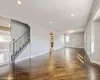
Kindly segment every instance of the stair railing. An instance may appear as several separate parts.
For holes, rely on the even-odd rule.
[[[28,32],[30,31],[26,32],[16,40],[14,38],[13,41],[13,52],[12,59],[14,60],[20,53],[26,46],[30,41],[30,32]]]

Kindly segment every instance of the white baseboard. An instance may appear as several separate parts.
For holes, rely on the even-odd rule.
[[[31,56],[31,57],[26,57],[21,59],[17,59],[15,62],[19,62],[28,59],[34,58],[47,53],[49,53],[51,51],[44,52],[37,55]],[[54,52],[55,50],[59,50],[59,49],[53,49]],[[63,47],[62,47],[63,48]],[[60,49],[61,49],[61,48]]]
[[[77,47],[73,46],[69,47],[70,46],[67,47],[66,45],[66,48],[85,48],[83,47]]]
[[[37,55],[31,56],[32,57],[27,57],[20,59],[16,60],[15,62],[23,61],[24,60],[34,58],[44,54],[49,53],[49,50],[48,52],[44,52]]]
[[[45,54],[50,52],[48,51],[49,52],[44,52],[37,55],[31,56],[31,58],[32,58]]]
[[[15,62],[19,62],[30,58],[28,57],[24,57],[26,58],[16,59]]]
[[[54,51],[57,50],[62,49],[67,47],[63,46],[59,48],[55,48],[53,49]]]

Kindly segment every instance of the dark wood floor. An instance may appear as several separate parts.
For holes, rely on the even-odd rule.
[[[16,76],[16,80],[100,80],[100,67],[99,69],[98,65],[94,65],[94,64],[92,65],[88,64],[87,67],[82,63],[81,63],[77,57],[77,53],[82,53],[85,51],[82,49],[66,48],[64,49],[63,49],[55,51],[51,51],[50,53],[44,54],[34,58],[25,60],[23,61],[18,62],[15,66],[16,66],[15,71],[16,75],[15,76]],[[2,72],[0,68],[0,70],[1,80],[10,80],[14,79],[12,77],[13,75],[10,73],[12,72],[10,66],[12,65],[9,65],[2,67]],[[7,70],[6,71],[6,72],[3,71]],[[3,74],[1,74],[1,73],[5,73]]]

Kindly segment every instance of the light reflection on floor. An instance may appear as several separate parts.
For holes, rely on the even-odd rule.
[[[69,61],[71,60],[70,49],[66,48],[68,49],[63,50],[65,51],[66,61],[70,62]]]
[[[50,51],[52,52],[36,57],[38,58],[31,59],[31,65],[29,61],[29,59],[18,63],[17,62],[16,69],[17,80],[100,80],[100,71],[99,71],[100,69],[92,66],[91,65],[87,68],[85,68],[85,67],[77,58],[77,50],[75,49],[65,48],[67,49],[63,49],[55,51]],[[11,70],[10,72],[11,68],[12,70],[11,66],[7,66],[5,67],[0,69],[1,74],[0,75],[3,75],[4,78],[8,78],[6,79],[4,80],[11,80],[13,79],[11,73],[10,74]],[[7,76],[4,76],[5,75]]]

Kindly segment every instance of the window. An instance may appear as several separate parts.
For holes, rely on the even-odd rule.
[[[0,42],[9,42],[10,40],[10,36],[4,36],[0,35]]]
[[[4,54],[0,54],[0,63],[3,63],[4,61]]]
[[[94,53],[94,41],[92,41],[91,48],[91,53]]]
[[[2,36],[0,36],[0,42],[3,42],[4,41],[4,37]]]
[[[66,36],[66,42],[69,42],[69,36]]]

